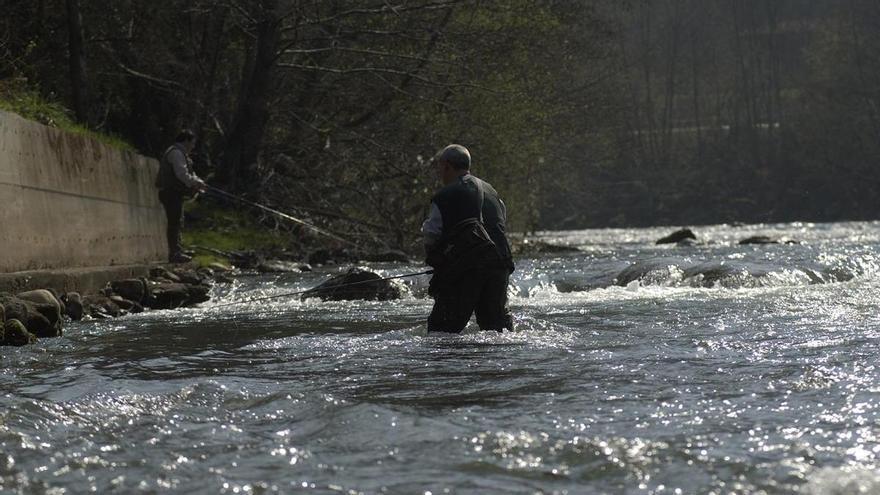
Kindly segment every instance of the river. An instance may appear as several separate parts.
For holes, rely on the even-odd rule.
[[[250,276],[213,288],[213,300],[193,309],[151,312],[109,320],[67,323],[64,337],[21,348],[0,347],[0,493],[418,493],[670,493],[847,493],[880,491],[880,340],[880,222],[696,227],[702,243],[687,247],[653,245],[669,228],[540,232],[538,240],[580,248],[580,252],[520,259],[510,287],[517,331],[501,334],[468,330],[462,335],[426,336],[424,321],[432,303],[425,297],[426,277],[408,279],[405,298],[389,302],[326,302],[281,298],[229,306],[218,305],[309,288],[326,279],[332,268],[304,274]],[[798,240],[798,244],[740,245],[735,241],[756,233]],[[364,264],[386,276],[423,270],[420,265]],[[643,268],[623,287],[613,283],[619,273],[635,264]]]

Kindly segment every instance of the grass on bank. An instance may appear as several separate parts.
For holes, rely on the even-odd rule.
[[[118,137],[94,131],[81,124],[77,123],[71,116],[71,111],[60,103],[47,100],[36,91],[26,87],[25,83],[18,79],[0,80],[0,109],[17,114],[24,118],[77,135],[85,136],[116,148],[136,152],[135,147]]]
[[[184,247],[195,251],[194,261],[204,266],[217,262],[228,266],[231,262],[227,257],[198,248],[208,248],[224,252],[246,251],[269,252],[278,252],[288,250],[299,244],[294,235],[288,232],[272,230],[259,222],[254,213],[226,206],[209,199],[200,198],[185,204],[185,210],[188,218],[183,230],[182,239]]]

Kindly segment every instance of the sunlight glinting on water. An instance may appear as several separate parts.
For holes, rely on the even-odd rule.
[[[425,331],[427,276],[405,281],[405,295],[398,301],[323,301],[282,295],[311,288],[335,272],[331,268],[313,274],[245,277],[212,289],[213,300],[196,308],[153,312],[68,325],[64,337],[21,348],[5,348],[0,367],[0,491],[14,493],[146,492],[241,493],[445,493],[848,493],[876,491],[880,485],[880,388],[877,384],[880,328],[880,223],[846,223],[704,228],[705,243],[682,247],[653,245],[666,229],[603,230],[540,234],[539,239],[585,248],[582,252],[519,259],[510,292],[516,332],[480,332],[473,321],[462,335],[428,335]],[[801,242],[792,245],[740,246],[735,241],[746,234],[773,234]],[[419,271],[419,264],[377,271],[383,276]]]

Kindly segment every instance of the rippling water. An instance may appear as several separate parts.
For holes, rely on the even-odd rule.
[[[841,223],[702,227],[697,233],[708,242],[692,247],[654,246],[670,229],[601,230],[542,233],[541,240],[578,247],[582,252],[520,260],[510,288],[518,331],[502,334],[468,331],[462,336],[426,336],[423,323],[431,305],[424,295],[427,279],[410,280],[408,296],[394,302],[305,302],[284,298],[234,306],[216,305],[313,287],[329,273],[243,278],[215,289],[214,300],[199,308],[67,325],[65,336],[22,348],[0,348],[0,491],[12,493],[491,493],[831,493],[880,492],[880,388],[875,364],[880,356],[880,223]],[[752,234],[767,234],[801,241],[792,245],[738,246],[735,241]],[[419,265],[372,265],[386,276],[418,271]]]

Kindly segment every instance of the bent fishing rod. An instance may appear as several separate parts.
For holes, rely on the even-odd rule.
[[[425,271],[381,278],[343,284],[323,288],[317,287],[310,289],[274,295],[227,303],[212,306],[206,309],[211,309],[223,307],[243,304],[291,296],[304,294],[310,292],[320,293],[325,291],[330,292],[343,288],[363,284],[398,279],[413,277],[423,275],[434,274],[433,268]]]
[[[324,230],[312,224],[283,212],[255,202],[246,199],[240,196],[234,195],[213,186],[206,185],[207,190],[215,193],[219,195],[268,212],[273,214],[279,217],[293,222],[303,226],[323,235],[334,239],[355,247],[360,247],[356,243]]]

